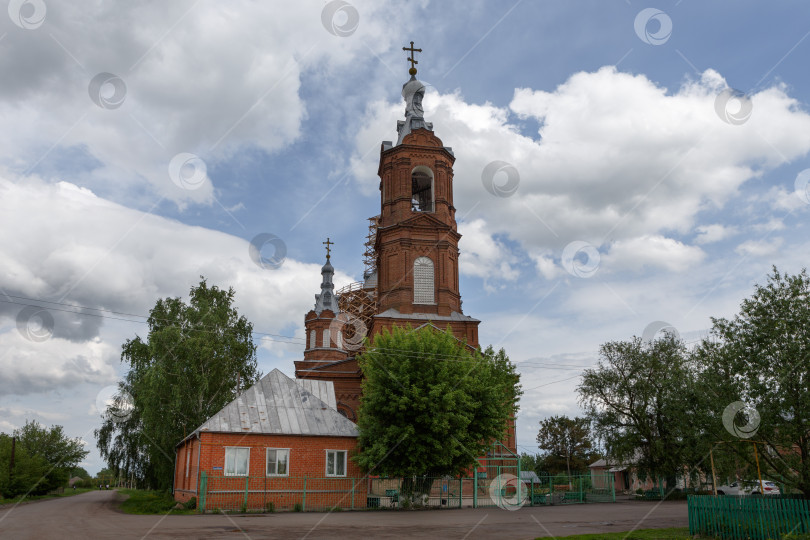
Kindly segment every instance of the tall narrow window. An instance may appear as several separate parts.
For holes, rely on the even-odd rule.
[[[421,166],[415,169],[412,173],[412,210],[422,212],[433,212],[433,176],[431,170],[425,167]]]
[[[310,348],[314,348],[317,346],[316,339],[316,329],[315,331],[314,329],[310,331]]]
[[[323,340],[322,347],[327,348],[331,347],[330,340],[331,338],[329,329],[324,329],[323,332]]]
[[[434,296],[434,265],[432,260],[426,257],[418,257],[414,263],[414,304],[431,304],[435,303]]]

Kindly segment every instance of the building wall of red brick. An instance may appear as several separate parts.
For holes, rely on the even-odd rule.
[[[272,502],[277,509],[285,509],[303,501],[303,494],[306,490],[306,505],[311,508],[327,508],[333,506],[350,507],[352,502],[364,506],[368,482],[356,480],[364,476],[351,459],[356,452],[357,442],[355,437],[341,437],[216,433],[202,432],[199,440],[193,439],[178,447],[175,474],[175,500],[184,502],[195,496],[200,501],[197,485],[199,475],[205,471],[207,478],[206,508],[239,509],[244,503],[247,490],[247,509],[266,508],[268,502]],[[250,447],[248,476],[224,476],[225,447]],[[290,449],[287,476],[267,476],[266,463],[267,448]],[[326,477],[326,450],[347,450],[346,476],[342,477]],[[199,456],[199,470],[192,461]],[[186,456],[192,459],[186,472]],[[306,476],[307,485],[302,484]]]

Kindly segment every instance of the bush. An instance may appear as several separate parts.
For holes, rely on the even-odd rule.
[[[293,510],[295,512],[301,512],[303,511],[303,507],[301,503],[295,503]]]
[[[268,513],[272,513],[275,512],[275,507],[274,502],[270,501],[266,503],[266,510]]]
[[[197,501],[196,497],[192,496],[184,505],[185,509],[192,510],[196,509],[197,505]]]

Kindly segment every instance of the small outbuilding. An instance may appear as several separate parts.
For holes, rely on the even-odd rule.
[[[174,499],[183,503],[194,497],[207,508],[235,508],[256,509],[267,508],[271,503],[274,508],[292,508],[303,501],[322,507],[347,505],[348,497],[366,503],[366,482],[355,486],[355,479],[363,477],[360,470],[349,458],[356,451],[358,431],[356,425],[337,411],[332,381],[293,380],[275,368],[200,426],[176,446],[174,485]]]

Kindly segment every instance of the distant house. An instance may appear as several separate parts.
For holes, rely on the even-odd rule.
[[[528,484],[533,484],[531,483],[540,484],[541,480],[538,476],[534,471],[520,471],[520,480]]]
[[[656,484],[652,479],[642,479],[638,476],[635,464],[631,463],[625,464],[608,462],[606,459],[600,459],[589,465],[592,482],[593,487],[597,489],[611,489],[612,485],[616,493],[630,493],[640,489],[645,490],[653,489]]]
[[[81,482],[83,480],[82,478],[78,476],[74,476],[68,480],[68,486],[72,488],[77,482]]]
[[[298,500],[293,496],[305,478],[332,481],[329,489],[321,490],[322,505],[338,504],[348,492],[365,502],[366,486],[349,486],[351,479],[362,476],[358,468],[349,458],[356,449],[358,432],[356,425],[337,411],[332,381],[293,380],[275,368],[177,444],[174,480],[174,498],[182,503],[196,496],[199,502],[201,488],[206,488],[207,508],[232,507],[262,508],[271,502],[278,508],[290,507]],[[338,485],[344,477],[347,485]]]

